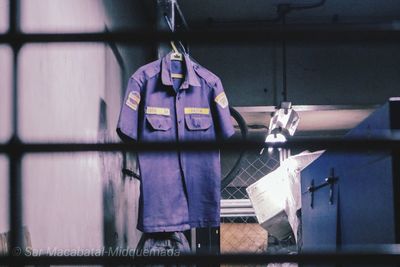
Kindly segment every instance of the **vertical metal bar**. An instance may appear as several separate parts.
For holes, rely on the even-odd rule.
[[[175,15],[175,26],[174,28],[176,32],[178,29],[178,27],[181,28],[186,31],[190,31],[189,26],[183,14],[177,1],[175,3],[176,14]],[[179,41],[179,44],[185,53],[189,53],[189,46],[187,42],[185,42]]]
[[[22,204],[21,193],[22,189],[21,176],[21,164],[22,154],[19,148],[20,143],[19,138],[18,126],[19,122],[18,103],[18,60],[20,48],[20,43],[14,38],[11,43],[13,52],[12,69],[12,91],[13,89],[12,98],[12,123],[13,133],[10,142],[12,149],[9,155],[9,184],[10,190],[9,201],[10,239],[10,244],[9,255],[16,256],[20,255],[23,244],[22,242],[23,238],[22,223]],[[10,3],[9,30],[10,34],[15,36],[19,31],[20,16],[19,18],[20,3],[19,0],[12,0]]]
[[[284,39],[282,42],[282,80],[283,84],[282,93],[283,102],[286,102],[287,100],[287,78],[286,67],[287,69],[286,62],[286,42]]]
[[[156,11],[157,12],[156,17],[156,30],[159,31],[170,31],[170,27],[168,26],[166,18],[168,18],[170,25],[171,23],[171,28],[174,32],[175,28],[175,6],[176,0],[157,0]],[[157,46],[157,58],[161,58],[168,54],[171,49],[170,45],[167,43],[159,43]]]
[[[394,200],[395,222],[396,220],[395,235],[395,243],[399,244],[400,242],[400,184],[400,150],[399,149],[395,150],[392,150],[392,172],[393,172],[392,176],[394,195],[393,202]],[[398,118],[400,115],[400,105],[399,105],[392,101],[389,102],[390,116],[390,127],[393,132],[396,132],[400,130],[400,122]]]
[[[196,230],[197,229],[193,228],[191,230],[191,249],[192,253],[196,253],[196,247],[197,249],[196,243],[197,245],[196,234]]]
[[[283,100],[281,101],[286,102],[287,100],[287,65],[286,60],[287,62],[286,53],[286,41],[285,38],[282,42],[282,81],[283,85],[282,90],[282,96]],[[284,14],[282,18],[283,25],[285,26],[286,24],[286,14]]]
[[[20,27],[19,26],[20,19],[19,18],[19,0],[9,0],[9,31],[10,33],[14,33],[18,32]]]
[[[12,112],[12,117],[13,115],[12,124],[13,136],[18,136],[18,108],[17,101],[18,103],[17,80],[17,62],[18,54],[20,47],[20,43],[19,45],[14,38],[11,43],[13,54],[13,73],[12,86],[13,92],[12,97],[13,95],[12,103],[13,101]],[[19,0],[10,1],[10,11],[9,30],[11,34],[15,34],[19,33]]]
[[[9,183],[10,189],[10,198],[9,202],[10,224],[10,248],[9,252],[17,256],[23,246],[22,215],[22,202],[21,195],[22,197],[21,167],[21,163],[22,155],[19,151],[19,149],[16,149],[16,152],[12,152],[9,156],[9,171],[10,179]],[[18,145],[15,141],[13,144]]]

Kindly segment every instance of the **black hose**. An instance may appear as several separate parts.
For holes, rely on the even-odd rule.
[[[231,181],[235,178],[239,171],[241,166],[241,162],[245,154],[246,150],[243,146],[242,148],[239,157],[236,161],[233,167],[226,176],[222,178],[221,183],[221,189],[223,189],[229,185]],[[234,108],[230,106],[230,111],[231,115],[237,122],[240,129],[242,139],[244,142],[247,138],[248,129],[245,121],[238,111],[234,109]]]

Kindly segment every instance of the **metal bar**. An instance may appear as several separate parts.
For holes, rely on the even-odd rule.
[[[343,253],[344,252],[308,253],[304,252],[299,254],[253,254],[245,253],[216,255],[211,253],[205,253],[164,256],[156,256],[150,253],[146,256],[139,251],[131,250],[132,255],[127,256],[46,256],[20,257],[0,256],[0,265],[8,265],[12,264],[25,265],[104,265],[110,264],[115,265],[150,264],[190,264],[204,262],[208,264],[255,264],[278,263],[290,262],[303,264],[308,263],[324,264],[328,263],[345,264],[362,264],[383,266],[400,262],[400,254],[396,253],[381,253],[377,252],[367,253],[363,252]],[[93,255],[96,253],[102,253],[100,249],[93,249]]]
[[[325,111],[346,110],[373,110],[380,107],[380,105],[293,105],[292,108],[296,111]],[[250,112],[261,112],[270,113],[276,111],[276,106],[243,106],[241,107],[234,107],[235,109],[241,113]]]
[[[0,153],[12,153],[16,152],[23,153],[76,152],[103,151],[101,152],[126,151],[143,151],[148,150],[157,151],[174,150],[179,149],[192,151],[194,150],[203,151],[216,149],[237,150],[241,148],[252,149],[258,149],[263,147],[280,148],[305,148],[310,150],[317,149],[332,149],[332,151],[344,150],[349,151],[381,150],[394,151],[400,150],[400,139],[378,138],[351,138],[346,139],[338,138],[295,138],[284,143],[267,144],[257,141],[250,141],[234,140],[226,142],[190,142],[170,143],[166,142],[138,143],[16,143],[12,142],[7,144],[0,144]]]
[[[182,23],[182,24],[187,31],[189,30],[189,26],[178,3],[177,1],[175,4],[176,9]]]
[[[285,102],[287,101],[287,57],[286,40],[282,40],[282,95],[282,101]],[[282,21],[283,25],[283,28],[286,24],[286,13],[283,13]]]
[[[196,253],[197,245],[196,247],[197,242],[196,237],[196,228],[191,228],[190,230],[191,236],[190,234],[191,238],[191,251],[194,253]]]
[[[222,199],[220,204],[221,208],[251,208],[252,206],[251,201],[248,199]]]
[[[19,0],[13,0],[9,1],[9,32],[11,33],[15,33],[19,32],[19,21],[20,23],[19,14]]]
[[[241,209],[222,209],[220,213],[220,216],[224,218],[228,217],[232,218],[243,217],[254,217],[256,216],[254,210],[249,208],[247,209],[239,208]]]
[[[28,33],[20,34],[8,33],[0,35],[0,43],[16,44],[37,43],[62,42],[108,42],[113,41],[119,43],[140,44],[144,44],[174,40],[179,40],[189,42],[217,44],[224,43],[240,43],[253,44],[283,40],[290,41],[304,41],[312,43],[319,42],[371,42],[375,41],[380,42],[400,42],[400,31],[391,29],[385,30],[355,30],[347,29],[338,30],[316,29],[312,30],[296,29],[280,29],[272,28],[265,30],[216,31],[205,30],[182,32],[161,32],[144,30],[128,31],[118,31],[110,33],[103,32],[87,33]]]
[[[9,252],[15,251],[15,250],[23,247],[22,214],[22,198],[21,200],[22,193],[21,168],[21,164],[22,154],[17,152],[9,154],[9,188],[10,192],[9,197],[9,209],[10,219],[9,217],[10,225],[10,240],[9,238],[10,245]]]
[[[22,248],[23,244],[22,215],[22,194],[21,167],[22,153],[18,150],[8,150],[9,162],[9,208],[10,240],[9,238],[10,246],[8,252],[11,253],[17,249]],[[12,98],[12,137],[9,145],[16,148],[20,142],[18,128],[19,123],[18,100],[18,60],[20,48],[20,43],[12,43],[12,49],[13,53],[12,62],[12,91],[13,89]],[[10,1],[9,18],[9,35],[16,36],[20,34],[19,24],[20,20],[19,15],[19,0]]]
[[[239,208],[227,208],[221,209],[221,213],[226,214],[234,214],[238,213],[249,214],[254,214],[254,209],[252,207],[246,208],[241,207]]]
[[[228,213],[224,214],[226,213],[221,213],[220,217],[223,218],[232,218],[249,217],[256,217],[255,213],[254,212],[252,213]]]
[[[169,31],[174,32],[175,26],[175,9],[174,7],[176,0],[156,0],[156,30],[160,32],[167,32]],[[169,40],[159,41],[157,45],[157,58],[161,58],[165,56],[171,49],[170,45],[166,41],[174,40],[169,38]]]

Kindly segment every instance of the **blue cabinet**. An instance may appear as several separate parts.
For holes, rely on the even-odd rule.
[[[302,198],[303,250],[325,247],[330,249],[345,245],[388,244],[400,243],[400,153],[395,151],[373,150],[366,150],[361,152],[341,151],[328,151],[302,171],[302,179],[301,184],[302,192],[306,192],[311,185],[317,186],[324,183],[327,177],[333,177],[338,178],[334,182],[313,192],[303,193]],[[400,99],[394,97],[348,133],[345,138],[361,137],[370,138],[387,136],[394,133],[400,129]]]

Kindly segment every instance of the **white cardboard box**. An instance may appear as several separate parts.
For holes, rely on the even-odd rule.
[[[255,211],[255,213],[259,223],[272,235],[279,239],[281,239],[289,235],[292,230],[288,221],[288,217],[285,211],[286,200],[288,192],[287,175],[283,171],[282,166],[277,169],[246,188],[249,197]]]
[[[265,229],[272,235],[279,239],[285,238],[293,231],[296,237],[299,222],[295,212],[301,208],[300,175],[300,171],[321,155],[324,151],[311,152],[313,153],[306,152],[290,157],[283,162],[277,169],[265,176],[246,188],[248,195],[253,207],[259,223]]]

